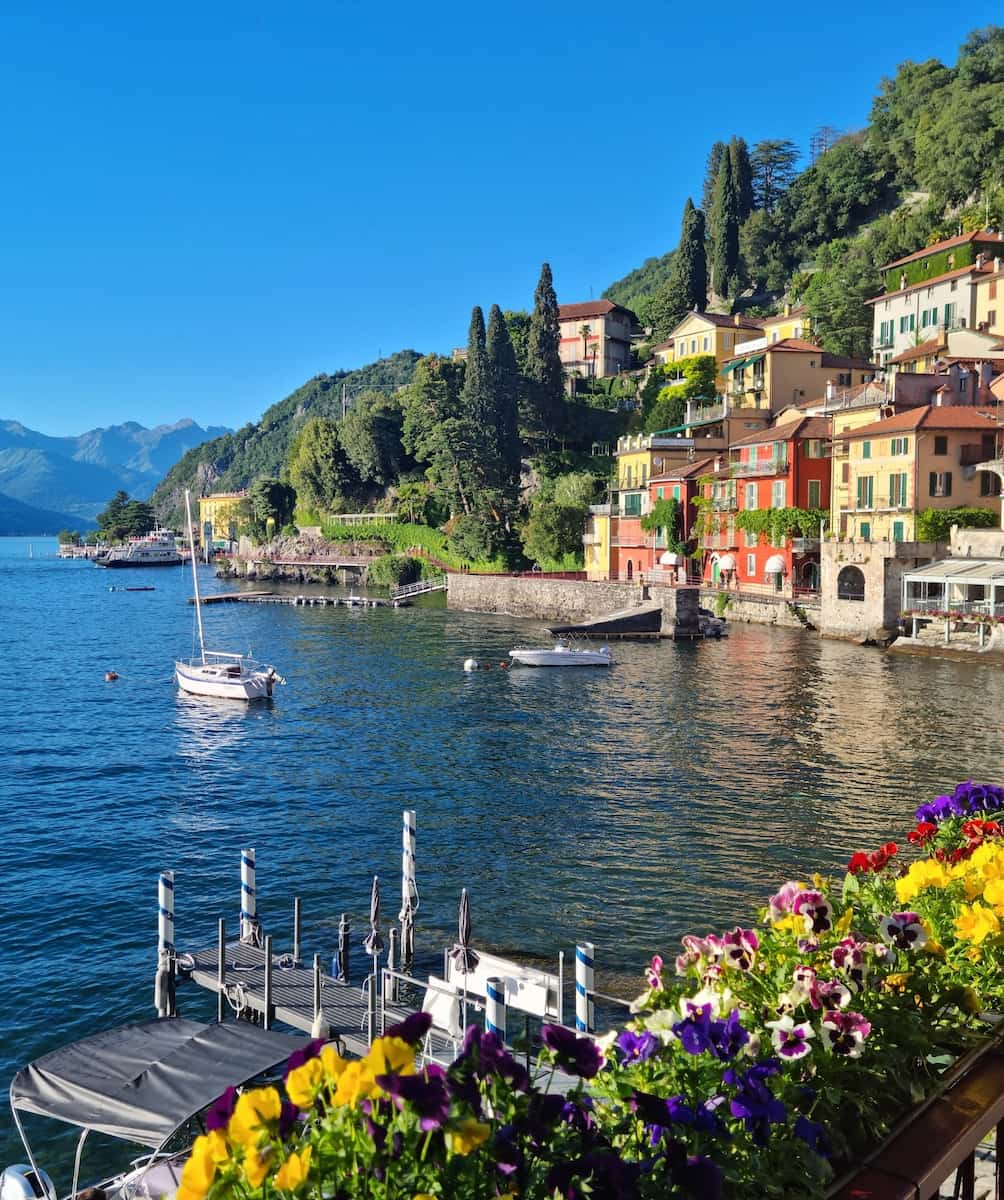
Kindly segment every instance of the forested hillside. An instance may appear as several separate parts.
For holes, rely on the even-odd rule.
[[[867,356],[871,349],[871,313],[862,302],[882,290],[878,266],[942,237],[988,224],[998,229],[1004,221],[1004,29],[995,26],[970,33],[953,67],[934,60],[902,63],[894,77],[881,80],[866,128],[839,136],[801,172],[802,151],[778,129],[778,136],[749,146],[739,133],[710,147],[703,183],[695,178],[694,203],[705,222],[703,262],[682,255],[654,257],[606,290],[606,297],[633,308],[658,342],[694,304],[695,278],[705,271],[706,304],[717,311],[771,311],[782,296],[807,304],[823,346],[836,352]],[[684,211],[682,235],[687,242],[688,212]]]

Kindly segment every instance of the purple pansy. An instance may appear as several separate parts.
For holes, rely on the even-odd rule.
[[[449,1115],[450,1105],[450,1092],[447,1086],[445,1070],[431,1062],[420,1073],[408,1075],[381,1075],[376,1077],[376,1083],[393,1098],[399,1108],[403,1108],[406,1104],[419,1116],[421,1129],[427,1131],[442,1127]]]
[[[820,1028],[826,1046],[833,1053],[854,1058],[860,1057],[863,1052],[863,1043],[871,1031],[871,1025],[862,1014],[854,1012],[845,1012],[834,1010],[827,1010],[823,1015]]]
[[[809,1148],[822,1157],[830,1158],[832,1150],[828,1136],[824,1126],[801,1115],[795,1121],[793,1133],[805,1142]]]
[[[214,1101],[206,1113],[205,1124],[207,1132],[219,1130],[225,1132],[235,1109],[239,1093],[236,1087],[230,1085],[223,1094]]]
[[[424,1039],[432,1024],[432,1017],[430,1013],[422,1012],[417,1012],[410,1015],[402,1021],[385,1029],[384,1036],[389,1037],[396,1037],[415,1047]]]
[[[688,1013],[683,1020],[672,1026],[672,1032],[676,1035],[685,1051],[693,1055],[708,1053],[723,1061],[730,1061],[749,1040],[749,1033],[740,1022],[738,1010],[733,1009],[725,1020],[713,1019],[711,1003],[699,1005],[684,1001],[683,1009]]]
[[[785,1015],[774,1021],[769,1021],[764,1024],[772,1030],[772,1041],[775,1048],[785,1059],[794,1060],[807,1055],[811,1049],[809,1041],[815,1034],[809,1022],[795,1022],[791,1016]]]
[[[616,1039],[616,1044],[621,1054],[621,1062],[626,1063],[645,1061],[653,1056],[659,1049],[661,1042],[650,1032],[635,1033],[629,1030],[624,1030]]]
[[[322,1049],[326,1043],[324,1038],[315,1038],[302,1047],[293,1052],[288,1058],[286,1066],[286,1076],[293,1070],[302,1066],[308,1061],[319,1056]]]
[[[1004,807],[1004,788],[986,784],[974,784],[971,779],[957,785],[951,794],[939,796],[933,801],[916,808],[916,821],[938,824],[957,816],[967,816],[989,812],[995,812]]]
[[[804,885],[794,881],[789,881],[782,886],[777,893],[770,897],[768,904],[768,918],[774,923],[787,914],[793,911],[793,905],[795,898],[805,890]]]
[[[743,971],[750,971],[755,963],[757,951],[759,947],[759,941],[754,931],[736,927],[733,931],[723,936],[723,960],[724,965]]]
[[[853,937],[846,937],[831,952],[831,965],[844,975],[855,990],[863,989],[868,973],[868,965],[865,954],[869,944],[859,942]]]
[[[883,940],[889,945],[903,951],[921,949],[929,938],[917,912],[894,912],[889,916],[880,918],[879,925]]]
[[[794,899],[792,903],[792,912],[796,915],[800,915],[803,919],[806,931],[812,934],[818,934],[828,932],[832,927],[832,907],[820,891],[801,891]]]
[[[743,1073],[730,1068],[723,1075],[724,1081],[738,1089],[730,1104],[730,1110],[733,1116],[741,1118],[756,1142],[761,1145],[766,1144],[769,1134],[769,1126],[785,1120],[787,1113],[785,1105],[774,1096],[767,1085],[766,1080],[779,1071],[779,1065],[776,1059],[767,1059],[752,1066]]]
[[[651,961],[651,965],[647,972],[647,978],[648,986],[654,990],[661,990],[662,986],[661,974],[664,965],[663,960],[660,955],[654,955]]]
[[[543,1042],[554,1054],[556,1063],[564,1069],[583,1078],[593,1078],[603,1065],[603,1054],[592,1038],[579,1038],[573,1031],[561,1026],[546,1023],[542,1028],[541,1034]]]

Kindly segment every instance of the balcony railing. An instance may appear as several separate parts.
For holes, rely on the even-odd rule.
[[[736,496],[727,496],[723,497],[712,498],[712,510],[718,512],[733,512],[738,510],[738,500]]]
[[[782,473],[787,471],[788,465],[787,453],[779,455],[773,455],[769,458],[736,462],[730,464],[732,472],[735,477],[740,477],[756,475],[770,475]]]
[[[808,537],[792,538],[792,551],[796,554],[804,554],[818,551],[820,547],[820,539]]]

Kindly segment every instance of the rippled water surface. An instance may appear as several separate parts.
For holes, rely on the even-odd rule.
[[[209,641],[271,659],[289,680],[271,704],[248,707],[181,697],[171,679],[172,660],[191,651],[190,577],[182,569],[102,571],[85,562],[58,561],[54,542],[0,539],[0,614],[6,671],[0,811],[0,1083],[41,1051],[100,1028],[153,1015],[157,872],[174,868],[179,947],[211,945],[218,915],[237,925],[240,847],[257,848],[259,910],[280,949],[289,947],[293,895],[303,897],[305,950],[331,958],[340,911],[351,914],[358,963],[372,873],[383,876],[388,919],[398,911],[401,808],[418,811],[419,953],[431,969],[452,934],[460,888],[470,887],[475,943],[552,959],[582,938],[594,941],[601,985],[631,993],[651,952],[672,949],[679,934],[749,918],[777,883],[792,874],[839,869],[851,851],[902,833],[916,804],[971,774],[1000,782],[998,714],[1004,706],[1004,674],[989,665],[889,656],[794,631],[735,625],[721,643],[619,645],[613,670],[462,672],[468,654],[499,662],[514,644],[547,636],[534,622],[445,611],[441,596],[407,610],[369,610],[220,605],[205,610]],[[0,1120],[0,1165],[23,1156],[7,1117]],[[194,990],[180,993],[186,1013],[205,1005]],[[230,588],[204,571],[206,590]]]

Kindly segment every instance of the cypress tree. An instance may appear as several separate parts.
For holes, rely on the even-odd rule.
[[[747,144],[743,138],[734,136],[729,142],[729,155],[732,161],[732,170],[737,199],[739,222],[743,223],[754,209],[754,195],[750,154]]]
[[[732,155],[724,154],[715,183],[714,196],[709,221],[709,235],[711,244],[710,269],[712,290],[721,298],[734,297],[740,286],[738,199],[732,167]]]
[[[462,400],[464,413],[470,424],[470,434],[475,455],[474,469],[483,482],[490,484],[494,482],[497,454],[494,403],[486,349],[486,333],[483,313],[480,306],[474,306],[470,322]]]
[[[544,262],[535,293],[528,338],[527,371],[530,387],[533,424],[546,436],[552,435],[560,428],[564,405],[564,378],[560,355],[560,331],[558,306],[550,265]]]
[[[726,144],[721,141],[716,141],[712,146],[707,158],[705,176],[702,194],[701,208],[703,212],[710,213],[713,197],[715,184],[721,164],[721,160],[727,149]]]
[[[653,329],[653,339],[658,340],[664,339],[687,313],[694,310],[703,312],[707,306],[708,281],[704,215],[688,198],[683,213],[680,241],[674,256],[668,281],[653,299],[649,309],[649,316]]]
[[[500,485],[512,502],[517,500],[521,467],[521,448],[518,419],[518,403],[519,379],[515,353],[506,321],[498,305],[492,305],[489,316],[486,340],[487,367],[493,401],[495,437],[499,460]]]

